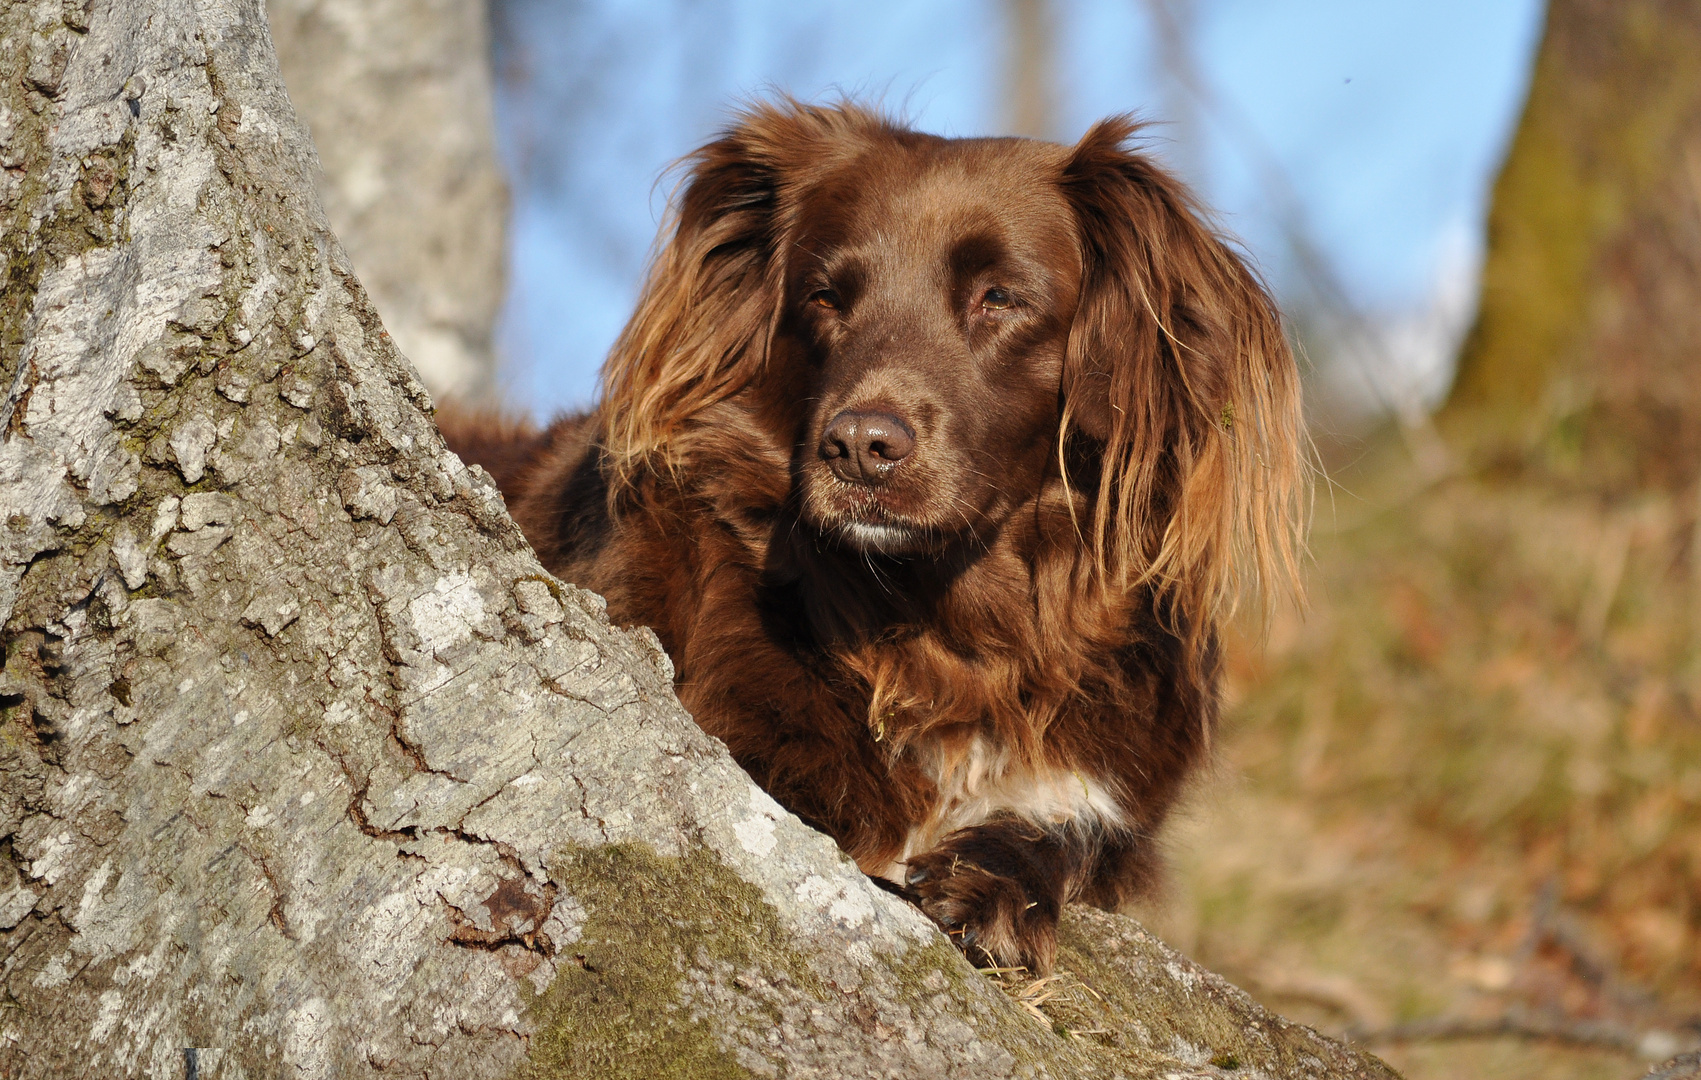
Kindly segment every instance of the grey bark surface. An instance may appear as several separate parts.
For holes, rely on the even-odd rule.
[[[317,149],[323,169],[317,185],[323,209],[384,324],[433,395],[488,400],[494,391],[493,332],[503,292],[507,194],[496,159],[486,6],[483,0],[268,0],[267,12],[287,92]]]
[[[8,273],[0,323],[0,601],[6,660],[0,696],[0,1077],[185,1076],[191,1049],[199,1077],[1030,1077],[1391,1076],[1379,1062],[1281,1021],[1116,916],[1075,912],[1065,930],[1070,995],[1033,1012],[970,967],[918,913],[872,886],[829,840],[780,810],[680,708],[654,635],[609,627],[600,600],[543,572],[486,476],[443,450],[426,393],[382,326],[314,198],[314,153],[284,94],[259,0],[39,0],[0,7],[0,237]]]

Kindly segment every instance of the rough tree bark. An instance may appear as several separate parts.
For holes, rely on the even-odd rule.
[[[0,1076],[181,1076],[224,1077],[495,1076],[1391,1076],[1380,1063],[1276,1018],[1115,915],[1071,913],[1061,959],[1075,994],[1045,1002],[1042,1021],[975,971],[914,911],[871,886],[829,841],[778,809],[679,708],[653,634],[610,628],[598,599],[542,572],[487,478],[443,450],[424,391],[380,324],[313,198],[313,153],[283,93],[259,0],[34,0],[0,7],[0,211],[7,278],[0,322],[0,609],[6,660],[0,691]]]
[[[289,97],[310,134],[324,170],[317,188],[326,216],[383,321],[432,394],[470,400],[489,399],[495,388],[493,334],[502,294],[506,189],[495,156],[486,6],[483,0],[268,0],[267,13]]]
[[[1701,167],[1701,3],[1696,0],[1552,0],[1526,108],[1494,192],[1479,317],[1464,349],[1445,419],[1455,436],[1482,444],[1490,463],[1536,464],[1608,489],[1655,488],[1688,493],[1701,477]]]

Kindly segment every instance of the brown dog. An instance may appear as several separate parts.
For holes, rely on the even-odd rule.
[[[653,626],[674,660],[681,701],[777,801],[834,837],[868,874],[891,881],[976,956],[1047,971],[1063,902],[1119,906],[1153,878],[1154,836],[1216,723],[1217,623],[1241,590],[1291,582],[1303,487],[1296,371],[1271,299],[1240,259],[1204,224],[1181,185],[1128,146],[1135,124],[1106,120],[1072,148],[1019,139],[950,140],[914,133],[855,106],[815,107],[785,102],[756,107],[694,156],[670,240],[655,261],[637,311],[608,360],[600,406],[539,431],[478,416],[442,417],[451,447],[494,474],[515,517],[550,569],[606,596],[612,619]]]

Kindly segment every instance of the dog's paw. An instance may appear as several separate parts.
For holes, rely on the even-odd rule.
[[[1035,974],[1049,974],[1054,961],[1060,904],[1053,895],[1033,895],[1018,879],[993,873],[969,861],[962,854],[941,848],[909,860],[906,877],[907,890],[913,900],[978,967],[1024,968]]]

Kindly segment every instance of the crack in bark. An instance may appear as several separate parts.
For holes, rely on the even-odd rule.
[[[474,804],[465,811],[457,821],[454,827],[457,834],[463,832],[466,818],[475,811],[483,807],[508,790],[519,777],[525,775],[532,770],[528,770],[506,780],[488,795]]]
[[[241,849],[258,865],[273,895],[273,902],[268,912],[268,919],[284,938],[293,942],[297,940],[295,932],[289,923],[285,911],[286,892],[277,874],[264,854],[249,849],[244,845]]]
[[[544,958],[552,957],[557,952],[553,941],[541,928],[553,910],[559,890],[553,883],[543,882],[541,898],[525,891],[525,882],[535,879],[523,871],[521,876],[501,878],[495,891],[481,902],[489,913],[493,930],[484,930],[473,923],[464,910],[450,902],[440,891],[437,895],[446,907],[455,928],[446,941],[463,947],[497,951],[508,945],[517,945]]]
[[[63,732],[43,707],[51,701],[65,706],[65,696],[58,684],[63,673],[64,638],[41,627],[32,627],[14,635],[6,656],[5,677],[11,688],[0,697],[0,708],[10,709],[25,741],[42,763],[59,772],[64,772],[62,740]]]
[[[348,816],[362,833],[371,838],[388,840],[394,843],[409,843],[418,840],[418,832],[416,826],[405,826],[400,829],[385,829],[371,823],[362,806],[370,784],[363,782],[355,789],[347,809]]]
[[[419,693],[399,704],[399,708],[404,710],[425,700],[430,696],[441,692],[446,688],[455,684],[466,676],[473,674],[473,669],[465,668],[452,674],[445,682],[434,685],[430,690]],[[496,668],[489,677],[489,681],[505,680],[520,664],[516,661]],[[433,661],[437,659],[433,653]]]
[[[343,756],[318,740],[314,740],[316,746],[336,763],[352,790],[351,797],[346,810],[347,815],[361,833],[371,838],[387,840],[398,844],[418,841],[418,829],[414,826],[405,826],[399,830],[385,829],[375,825],[369,820],[362,805],[370,788],[370,777],[358,777]]]
[[[458,945],[495,951],[509,944],[517,944],[545,958],[553,956],[557,948],[541,928],[553,911],[560,890],[556,884],[546,878],[541,879],[526,868],[517,851],[507,842],[482,837],[459,828],[439,827],[432,831],[470,844],[494,847],[500,859],[514,874],[501,879],[495,892],[481,902],[489,913],[494,931],[487,931],[477,926],[457,907],[439,893],[439,897],[449,909],[456,928],[447,940]],[[542,896],[535,896],[524,889],[527,883],[535,884]]]
[[[602,836],[605,843],[613,843],[608,833],[605,821],[601,817],[592,815],[588,808],[588,789],[581,778],[575,773],[568,773],[579,790],[580,796],[579,810],[583,819],[595,822]]]
[[[392,710],[385,710],[391,713],[388,735],[391,742],[416,771],[423,774],[442,776],[457,783],[466,784],[471,782],[446,770],[430,767],[418,745],[410,741],[402,734],[400,717]],[[368,695],[368,701],[374,700]]]
[[[456,826],[439,826],[431,830],[439,834],[448,836],[470,845],[487,846],[494,847],[499,857],[515,871],[529,878],[534,876],[525,868],[514,848],[505,841],[489,839]]]

